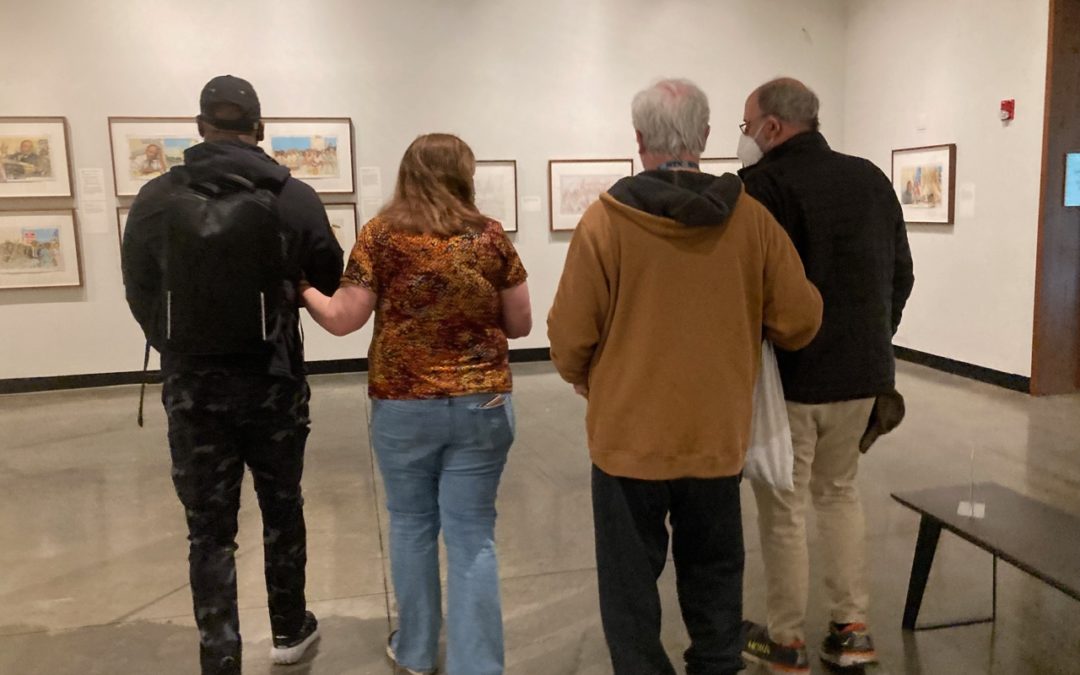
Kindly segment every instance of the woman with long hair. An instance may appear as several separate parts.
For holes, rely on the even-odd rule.
[[[361,230],[337,292],[331,298],[310,287],[303,292],[304,302],[314,319],[335,336],[361,329],[374,310],[375,326],[369,353],[369,395],[372,401],[371,438],[386,488],[390,525],[390,558],[401,627],[390,635],[386,651],[395,664],[411,673],[435,672],[442,615],[437,538],[441,528],[448,553],[447,671],[452,675],[487,675],[504,672],[502,617],[494,536],[496,491],[514,434],[507,338],[525,337],[531,329],[531,311],[525,269],[500,224],[480,214],[474,203],[474,154],[461,139],[445,133],[419,136],[406,151],[400,165],[394,198]]]

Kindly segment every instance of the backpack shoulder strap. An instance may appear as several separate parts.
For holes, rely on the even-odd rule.
[[[141,429],[144,425],[144,406],[147,381],[147,376],[151,345],[148,339],[145,346],[144,361],[142,376],[142,380],[140,390],[140,395],[137,420],[138,425]]]

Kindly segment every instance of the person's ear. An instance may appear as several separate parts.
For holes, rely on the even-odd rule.
[[[265,131],[265,127],[264,123],[260,120],[257,125],[255,133],[256,142],[262,142],[264,139]]]
[[[764,144],[767,152],[771,148],[776,139],[780,136],[783,130],[781,121],[776,116],[768,116],[765,120],[762,126],[762,133],[761,140]]]
[[[639,131],[635,129],[635,134],[638,147],[638,151],[639,155],[645,153],[646,151],[644,144],[643,134]]]
[[[711,126],[707,125],[704,132],[704,136],[703,140],[706,144],[711,130]]]
[[[766,134],[772,136],[779,135],[781,128],[781,123],[776,117],[768,116],[765,121]]]
[[[205,138],[206,133],[203,120],[201,114],[195,118],[199,135],[201,138]]]

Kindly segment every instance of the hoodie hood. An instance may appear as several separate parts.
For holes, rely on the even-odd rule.
[[[666,230],[676,237],[688,228],[721,227],[727,222],[743,190],[739,178],[731,174],[720,176],[697,172],[653,170],[619,180],[601,199],[608,208],[616,208],[631,220],[663,234]]]
[[[190,173],[193,181],[207,180],[228,174],[240,175],[258,185],[268,187],[280,187],[290,175],[288,168],[280,165],[267,155],[260,147],[239,141],[218,141],[201,143],[185,150],[184,155],[185,167]]]

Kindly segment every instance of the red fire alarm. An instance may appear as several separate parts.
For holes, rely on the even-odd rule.
[[[1000,113],[1000,119],[1004,122],[1015,120],[1015,99],[1001,100]]]

